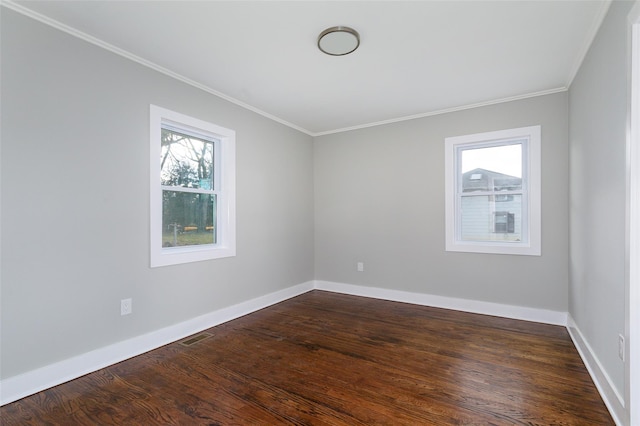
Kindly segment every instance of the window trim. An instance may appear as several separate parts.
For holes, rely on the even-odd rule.
[[[235,131],[193,117],[150,104],[150,267],[157,267],[236,256],[236,187],[235,152]],[[162,247],[162,195],[163,187],[160,180],[161,134],[163,123],[168,123],[171,127],[182,129],[194,135],[201,135],[214,141],[214,150],[219,153],[220,160],[219,169],[219,188],[217,192],[217,240],[215,244],[166,248]]]
[[[541,256],[541,125],[510,129],[465,135],[445,138],[445,250],[455,252],[485,253],[494,254],[529,255]],[[523,159],[526,178],[522,182],[527,186],[523,190],[523,210],[524,221],[522,227],[528,227],[528,238],[521,242],[477,241],[464,241],[459,238],[460,232],[460,220],[458,195],[459,166],[459,156],[460,148],[479,147],[483,145],[505,143],[523,139],[527,141],[523,146]]]

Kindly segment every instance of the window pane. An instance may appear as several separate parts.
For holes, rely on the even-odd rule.
[[[461,150],[462,192],[518,190],[522,188],[522,144],[518,142],[514,144]]]
[[[163,128],[162,132],[161,169],[161,185],[176,186],[214,190],[213,150],[213,142],[186,135]]]
[[[216,243],[216,195],[174,191],[165,191],[163,192],[162,239],[162,247],[189,246]]]
[[[518,242],[522,241],[522,195],[511,195],[507,197],[482,195],[484,196],[461,196],[461,239],[467,241],[497,241]]]

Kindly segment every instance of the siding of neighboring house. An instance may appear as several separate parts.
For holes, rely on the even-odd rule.
[[[489,240],[500,241],[517,241],[521,240],[522,222],[522,205],[520,195],[510,194],[492,195],[480,195],[462,196],[461,239],[468,241],[485,241]],[[521,187],[521,178],[510,176],[484,169],[475,169],[462,174],[462,190],[463,194],[484,193],[488,191],[503,191],[516,189]],[[513,215],[513,232],[496,232],[496,212],[503,212]]]
[[[514,241],[518,240],[522,229],[522,219],[521,208],[518,196],[513,196],[513,199],[508,201],[497,201],[494,196],[476,196],[472,197],[463,197],[462,204],[462,213],[461,236],[463,240],[470,240],[485,241],[489,239],[497,241]],[[507,212],[514,215],[514,228],[513,232],[496,232],[495,215],[496,212]]]

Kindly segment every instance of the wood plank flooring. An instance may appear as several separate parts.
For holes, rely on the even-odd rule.
[[[612,420],[564,327],[554,326],[318,291],[313,291],[206,331],[212,335],[188,347],[177,342],[0,408],[2,425],[374,425],[614,425]]]

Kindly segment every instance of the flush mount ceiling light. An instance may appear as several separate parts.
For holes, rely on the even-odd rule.
[[[358,32],[351,28],[343,26],[337,26],[326,29],[320,34],[317,43],[319,49],[326,54],[334,56],[340,56],[349,54],[356,50],[360,43],[360,38]]]

